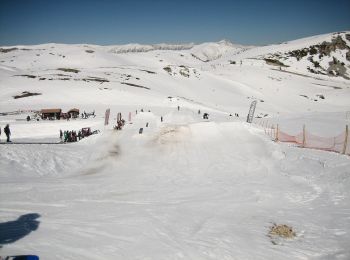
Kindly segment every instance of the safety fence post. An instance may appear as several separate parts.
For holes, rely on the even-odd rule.
[[[345,134],[345,138],[344,142],[343,149],[342,153],[345,154],[346,152],[347,147],[348,137],[349,132],[348,129],[348,125],[346,125]]]
[[[279,138],[279,125],[277,124],[276,130],[275,141],[278,142]]]
[[[303,128],[303,140],[302,147],[305,147],[306,141],[306,134],[305,131],[306,133],[305,128],[306,128],[304,123]]]

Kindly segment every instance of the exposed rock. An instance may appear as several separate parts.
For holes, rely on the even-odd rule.
[[[14,99],[22,98],[31,96],[40,95],[42,94],[40,93],[33,93],[26,91],[22,92],[21,94],[13,96]]]
[[[264,59],[267,64],[270,65],[284,67],[290,67],[284,64],[278,60],[267,58]]]
[[[18,48],[0,48],[0,53],[7,53],[13,51],[18,50]]]
[[[60,70],[66,72],[68,72],[77,73],[81,71],[77,69],[67,68],[59,68],[56,70]]]

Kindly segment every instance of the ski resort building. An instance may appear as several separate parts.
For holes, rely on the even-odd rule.
[[[42,109],[41,112],[41,118],[44,119],[60,119],[62,111],[62,109],[57,108],[55,109]]]
[[[79,116],[79,109],[75,108],[71,109],[67,112],[69,116],[69,117],[74,118],[78,118]]]

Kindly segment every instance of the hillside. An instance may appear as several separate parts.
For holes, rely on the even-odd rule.
[[[347,57],[349,48],[348,33],[340,33],[317,36],[281,44],[263,47],[246,47],[232,44],[226,41],[196,45],[162,45],[144,46],[140,45],[110,46],[48,44],[33,46],[24,46],[2,47],[0,57],[0,83],[2,89],[0,99],[1,106],[13,109],[37,109],[41,107],[63,105],[96,106],[100,104],[142,104],[146,105],[164,103],[169,96],[180,98],[181,102],[201,105],[230,113],[234,112],[245,113],[252,98],[263,100],[259,106],[264,112],[273,113],[305,111],[337,111],[348,106],[349,90],[348,76],[349,62]],[[34,92],[42,95],[18,99],[12,99],[24,92]],[[317,95],[323,95],[326,99],[320,100]],[[325,43],[334,41],[332,46]],[[84,90],[84,98],[80,97]]]

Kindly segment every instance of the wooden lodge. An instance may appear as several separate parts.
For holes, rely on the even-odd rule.
[[[66,113],[68,114],[70,118],[78,118],[80,113],[79,110],[80,109],[74,108],[72,109],[71,109]]]
[[[57,108],[55,109],[42,109],[41,112],[41,118],[44,119],[60,119],[62,111],[62,109]]]

